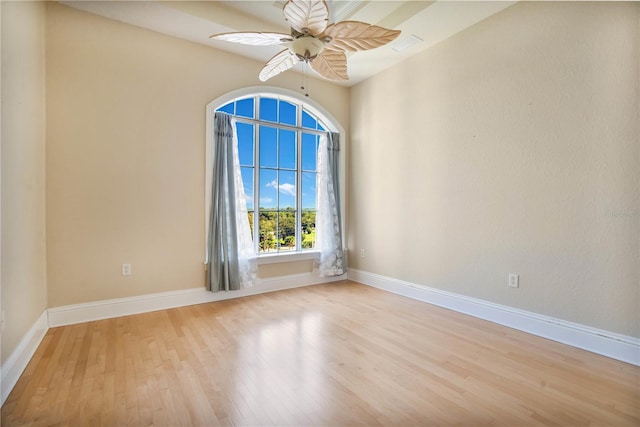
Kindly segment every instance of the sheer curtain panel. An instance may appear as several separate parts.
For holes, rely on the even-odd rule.
[[[342,235],[339,187],[339,160],[340,142],[338,133],[328,133],[320,138],[318,157],[317,182],[316,246],[320,253],[320,257],[315,266],[315,270],[322,276],[332,276],[341,275],[346,272],[342,242]]]
[[[236,290],[252,286],[257,278],[257,265],[247,213],[246,200],[240,171],[238,151],[234,122],[231,116],[225,113],[215,112],[213,120],[213,174],[208,243],[207,288],[213,292]]]

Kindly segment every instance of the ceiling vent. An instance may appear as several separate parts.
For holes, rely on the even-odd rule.
[[[415,35],[410,35],[409,37],[402,39],[394,44],[392,47],[393,50],[400,53],[417,44],[424,41],[421,38]]]

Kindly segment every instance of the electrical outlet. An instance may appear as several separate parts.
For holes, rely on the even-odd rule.
[[[122,276],[128,276],[132,275],[132,273],[131,264],[122,264],[121,271]]]
[[[519,286],[519,276],[516,274],[509,274],[508,281],[508,285],[509,287],[518,288]]]
[[[365,258],[365,249],[361,249],[360,252],[360,256],[361,258]]]
[[[5,327],[5,313],[3,310],[0,315],[0,333],[2,333],[4,331]]]

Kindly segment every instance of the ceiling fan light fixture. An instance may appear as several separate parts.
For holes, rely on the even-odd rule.
[[[359,21],[345,21],[329,24],[329,12],[326,0],[287,0],[283,7],[284,17],[291,27],[291,34],[251,32],[242,32],[215,34],[209,37],[213,39],[258,46],[279,45],[286,47],[271,58],[260,71],[259,78],[263,82],[293,67],[298,62],[309,64],[311,69],[323,77],[335,81],[348,80],[346,53],[372,49],[382,46],[394,40],[400,34],[399,30],[389,29]]]
[[[325,43],[319,39],[313,36],[301,36],[290,42],[289,49],[293,54],[297,56],[300,61],[309,62],[316,58],[323,50],[325,46]]]

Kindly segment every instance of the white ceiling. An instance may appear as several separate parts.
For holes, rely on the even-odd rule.
[[[220,41],[211,41],[208,36],[216,33],[240,31],[268,31],[290,33],[289,29],[284,20],[282,13],[283,0],[242,1],[236,0],[196,1],[110,1],[61,1],[66,5],[115,20],[213,47],[265,62],[280,50],[282,46],[267,46],[255,47]],[[422,1],[418,0],[404,1],[400,0],[340,1],[329,0],[330,22],[346,20],[358,20],[402,31],[401,35],[388,45],[372,50],[349,55],[348,62],[349,80],[340,84],[350,86],[362,81],[404,59],[440,42],[466,28],[512,5],[516,1]],[[418,36],[422,41],[401,52],[393,50],[412,36]]]

